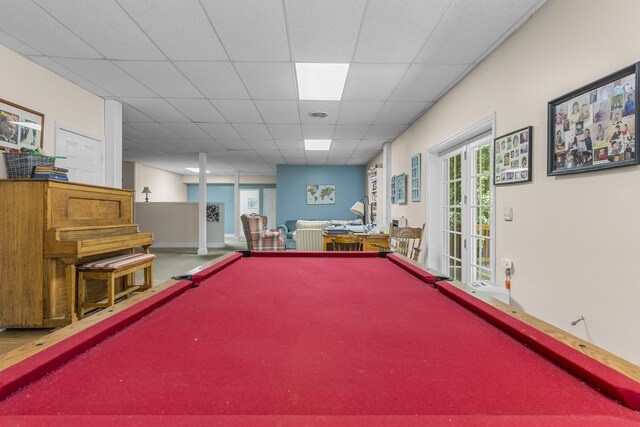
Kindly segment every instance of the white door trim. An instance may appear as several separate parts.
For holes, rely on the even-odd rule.
[[[495,139],[496,112],[492,113],[466,128],[428,149],[425,156],[426,160],[427,181],[428,187],[425,208],[429,224],[438,225],[443,222],[441,203],[443,195],[441,182],[443,170],[440,156],[448,151],[452,150],[460,144],[479,135],[489,131],[491,140]],[[442,271],[442,238],[440,226],[428,226],[426,240],[428,244],[425,262],[427,266],[438,271]],[[494,218],[491,223],[496,223]],[[491,156],[493,160],[493,149]]]

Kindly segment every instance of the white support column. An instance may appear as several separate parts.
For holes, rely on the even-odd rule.
[[[206,173],[207,167],[207,153],[199,152],[199,187],[198,226],[199,244],[198,255],[205,255],[208,253],[207,244],[206,208],[207,200],[206,201],[207,185]]]
[[[392,142],[387,142],[383,144],[383,182],[378,183],[378,188],[383,190],[380,198],[382,202],[381,216],[382,220],[381,224],[385,224],[387,225],[391,223],[391,194],[390,189],[392,160],[391,157],[392,153],[391,146]]]
[[[235,214],[234,223],[234,232],[235,240],[239,242],[240,234],[240,201],[239,174],[239,170],[234,170],[234,210]]]
[[[105,159],[104,163],[105,167],[105,185],[111,187],[122,188],[122,104],[116,100],[105,100],[104,127],[105,125]]]

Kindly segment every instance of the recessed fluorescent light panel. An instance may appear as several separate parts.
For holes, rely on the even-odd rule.
[[[184,168],[190,171],[195,173],[199,173],[199,168]],[[206,173],[210,173],[211,172],[207,170]]]
[[[314,151],[329,150],[331,145],[331,139],[304,139],[305,146],[305,150]]]
[[[349,63],[295,63],[299,98],[301,100],[341,100],[342,95],[349,67]]]

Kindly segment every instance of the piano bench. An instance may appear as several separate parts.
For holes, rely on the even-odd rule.
[[[138,253],[117,256],[90,262],[81,265],[76,268],[78,275],[77,279],[78,295],[78,319],[83,318],[85,310],[89,308],[104,308],[113,306],[116,300],[122,297],[128,297],[133,292],[140,290],[146,290],[152,286],[152,264],[153,260],[156,256],[149,253]],[[87,291],[87,280],[99,280],[106,281],[107,289],[107,302],[85,302]],[[115,279],[125,276],[125,283],[124,290],[116,294],[115,291]],[[140,285],[135,285],[135,278],[133,274],[140,269],[144,269],[144,283]],[[133,279],[133,283],[129,282]]]

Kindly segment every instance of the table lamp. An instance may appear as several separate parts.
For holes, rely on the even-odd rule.
[[[363,224],[367,225],[366,209],[368,198],[369,197],[365,196],[363,198],[356,202],[354,204],[350,209],[350,212],[363,217]]]
[[[152,193],[151,192],[149,188],[145,186],[142,191],[143,194],[145,194],[145,202],[148,202],[148,194]]]

